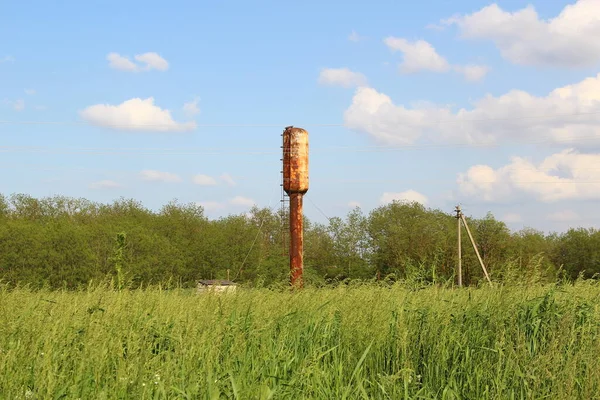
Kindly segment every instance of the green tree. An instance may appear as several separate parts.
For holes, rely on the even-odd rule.
[[[422,205],[416,202],[395,202],[372,210],[369,216],[367,226],[371,244],[371,261],[379,276],[392,273],[400,277],[408,277],[413,273],[418,273],[425,279],[432,279],[440,273],[448,275],[447,266],[444,262],[452,252],[452,236],[456,229],[452,217],[441,212],[428,210]],[[430,269],[424,272],[424,268]]]
[[[553,258],[555,265],[562,266],[568,277],[575,279],[581,274],[585,278],[590,278],[600,273],[600,231],[590,228],[580,228],[576,229],[569,229],[567,232],[560,236],[552,258]]]
[[[504,266],[509,258],[509,251],[511,240],[511,236],[510,231],[504,222],[496,220],[492,214],[488,213],[483,219],[469,219],[467,221],[475,240],[480,254],[488,272],[494,280],[495,275],[501,275]],[[467,284],[485,279],[483,272],[479,264],[474,251],[470,242],[462,243],[467,245],[464,252],[465,260],[465,281]],[[465,241],[469,239],[466,236]]]

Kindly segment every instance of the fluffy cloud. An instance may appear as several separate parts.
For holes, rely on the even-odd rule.
[[[384,43],[393,51],[400,51],[403,55],[403,61],[400,65],[400,71],[405,74],[413,73],[424,70],[433,72],[442,73],[452,70],[463,75],[469,81],[476,81],[480,80],[486,75],[489,70],[487,66],[471,65],[462,66],[460,65],[451,66],[445,58],[438,54],[434,47],[429,43],[423,40],[419,40],[412,42],[402,38],[389,37],[384,39]]]
[[[28,95],[32,95],[36,94],[36,91],[33,89],[24,89],[24,92]]]
[[[212,177],[207,175],[199,174],[194,176],[192,180],[194,184],[200,185],[203,186],[213,186],[217,184],[216,180]]]
[[[458,65],[453,67],[454,70],[459,73],[462,74],[467,81],[474,82],[482,80],[486,76],[490,69],[489,67],[480,65],[466,65],[462,66]]]
[[[510,184],[504,177],[507,173],[507,167],[501,171],[495,171],[492,167],[485,165],[476,165],[468,169],[466,173],[460,173],[457,181],[461,193],[468,196],[475,196],[485,201],[494,201],[504,199],[510,196],[512,191]],[[501,179],[500,175],[503,175]]]
[[[196,204],[203,207],[205,210],[209,211],[224,210],[229,206],[240,207],[244,207],[246,208],[251,207],[256,204],[255,201],[249,198],[241,196],[237,196],[225,202],[209,201],[205,201],[197,202]]]
[[[227,185],[231,186],[235,186],[236,184],[235,180],[229,174],[225,173],[220,176],[220,179],[224,181]]]
[[[427,24],[425,27],[425,28],[430,30],[441,31],[445,29],[445,25],[435,24],[431,23],[433,24]]]
[[[564,200],[600,199],[600,154],[581,154],[570,148],[561,152],[548,156],[540,164],[535,164],[523,158],[513,157],[510,164],[497,169],[484,165],[473,166],[465,173],[459,174],[457,181],[461,193],[472,198],[478,198],[485,201],[504,201],[512,199],[518,196],[531,196],[542,202],[554,202]]]
[[[346,205],[350,208],[352,208],[361,207],[361,203],[357,201],[351,201]]]
[[[148,181],[171,182],[180,182],[181,178],[177,175],[172,173],[159,171],[155,170],[144,170],[140,172],[141,179]]]
[[[503,56],[515,64],[528,65],[570,67],[580,67],[596,65],[600,60],[600,17],[600,2],[596,0],[580,0],[573,4],[567,5],[557,17],[547,20],[541,19],[532,5],[514,12],[503,11],[497,4],[489,5],[472,14],[455,16],[442,22],[445,24],[454,24],[458,26],[462,37],[470,39],[485,39],[493,41]]]
[[[545,96],[538,97],[521,90],[512,90],[498,97],[488,95],[474,102],[471,109],[464,108],[454,111],[448,107],[428,104],[417,104],[411,108],[394,104],[390,97],[372,88],[362,87],[356,90],[352,103],[344,115],[345,124],[348,128],[366,133],[382,143],[393,145],[411,144],[423,136],[436,141],[457,142],[471,144],[495,144],[499,139],[525,141],[529,140],[568,144],[580,147],[586,145],[586,139],[594,140],[600,137],[600,115],[598,111],[600,104],[600,74],[575,84],[557,88]]]
[[[13,56],[8,55],[1,58],[0,59],[0,64],[3,63],[14,62],[15,60]]]
[[[520,214],[512,213],[507,213],[500,219],[503,221],[507,223],[515,223],[522,222],[522,218]]]
[[[400,67],[401,72],[406,73],[413,73],[422,70],[427,70],[435,72],[445,72],[449,70],[450,66],[446,59],[438,54],[432,45],[424,40],[418,40],[414,42],[410,42],[406,39],[393,37],[384,38],[384,43],[393,51],[399,51],[403,53],[403,61]]]
[[[109,67],[117,70],[134,72],[147,71],[154,69],[161,71],[165,71],[170,67],[167,61],[155,52],[151,52],[135,55],[134,58],[139,63],[137,64],[133,62],[129,58],[113,52],[107,55],[107,59],[109,62]]]
[[[363,74],[351,71],[347,68],[325,68],[320,71],[319,79],[318,80],[319,84],[332,86],[351,87],[362,86],[366,85],[367,81],[366,77]]]
[[[229,201],[229,204],[237,206],[250,207],[254,205],[255,204],[255,200],[246,197],[240,196],[236,196]]]
[[[110,180],[103,180],[101,181],[95,182],[89,185],[89,188],[94,189],[107,189],[120,188],[123,186],[122,185],[114,181]]]
[[[402,192],[398,193],[384,192],[380,199],[381,204],[387,204],[396,201],[416,202],[420,203],[424,205],[427,204],[428,200],[426,196],[420,193],[413,190],[409,190]]]
[[[155,52],[148,52],[140,55],[135,55],[135,60],[146,65],[142,68],[148,70],[152,69],[156,69],[161,71],[165,71],[170,67],[167,61]]]
[[[192,180],[195,184],[205,186],[214,186],[219,184],[217,180],[213,177],[203,174],[199,174],[194,176]],[[217,178],[229,186],[235,186],[236,183],[232,176],[227,173],[224,173]]]
[[[193,129],[197,126],[194,122],[182,123],[177,122],[172,119],[170,111],[162,109],[154,104],[154,97],[145,99],[135,98],[126,101],[116,106],[105,104],[101,104],[90,106],[80,112],[81,117],[85,120],[95,125],[130,130],[157,131],[163,132],[174,131],[184,131]]]
[[[427,124],[427,110],[415,109],[411,110],[404,107],[394,105],[390,97],[371,88],[362,87],[357,89],[351,106],[345,111],[344,122],[347,127],[354,130],[365,132],[372,136],[379,141],[388,144],[410,144],[417,140],[421,135]]]
[[[199,98],[197,97],[193,100],[184,104],[183,109],[184,112],[187,117],[191,118],[200,113],[200,110],[198,106]]]
[[[575,212],[571,210],[562,210],[564,211],[555,212],[548,215],[547,218],[548,220],[556,222],[571,222],[576,221],[581,219],[579,215]]]
[[[120,55],[116,53],[110,53],[107,55],[107,59],[109,62],[109,68],[125,71],[131,71],[133,72],[138,71],[138,65],[137,65],[127,58]]]

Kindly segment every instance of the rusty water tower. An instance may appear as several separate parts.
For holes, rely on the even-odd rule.
[[[302,287],[303,283],[302,279],[303,271],[303,196],[308,190],[308,154],[309,150],[308,141],[308,132],[303,129],[290,126],[285,128],[283,135],[283,188],[289,197],[290,221],[290,277],[292,286]]]

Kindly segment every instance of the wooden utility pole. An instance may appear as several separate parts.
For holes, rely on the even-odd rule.
[[[462,214],[460,206],[456,206],[456,214],[458,231],[458,286],[462,288],[462,263],[461,240],[461,216]]]
[[[478,259],[488,283],[491,283],[491,280],[479,252],[473,237],[468,226],[466,219],[460,208],[460,206],[456,206],[457,217],[458,221],[458,253],[459,261],[458,266],[459,282],[459,286],[462,286],[461,255],[461,237],[460,222],[462,221],[467,231],[470,240]]]

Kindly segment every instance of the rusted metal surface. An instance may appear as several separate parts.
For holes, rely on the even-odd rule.
[[[292,286],[301,288],[303,285],[303,281],[302,277],[303,273],[303,193],[292,193],[290,196],[290,235],[291,239],[290,250],[290,276]]]
[[[303,287],[303,195],[307,192],[309,187],[308,183],[308,153],[309,149],[308,144],[308,132],[300,128],[290,127],[286,127],[283,133],[283,188],[290,198],[290,278],[292,286],[297,287]]]
[[[287,127],[283,134],[283,185],[284,189],[289,196],[292,193],[306,193],[308,190],[308,153],[309,149],[308,144],[308,132],[301,128]]]

